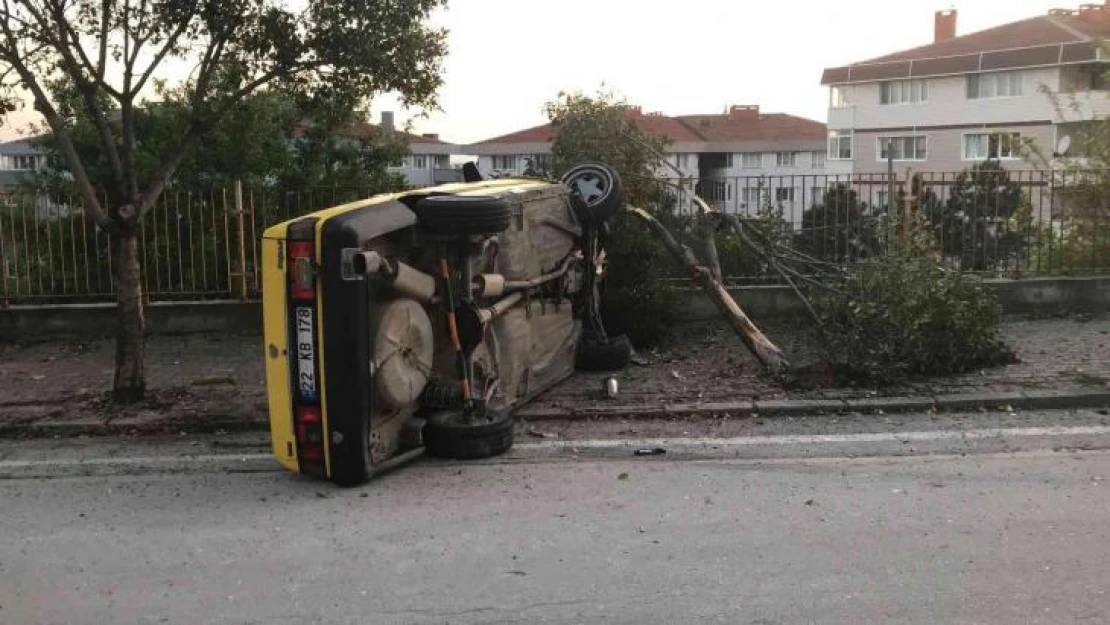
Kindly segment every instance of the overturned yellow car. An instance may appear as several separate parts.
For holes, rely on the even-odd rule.
[[[571,170],[562,180],[510,179],[468,182],[375,197],[313,213],[266,229],[262,248],[265,357],[273,453],[285,469],[353,485],[420,453],[459,459],[491,457],[509,450],[513,440],[512,411],[580,369],[608,372],[626,367],[632,351],[626,338],[607,336],[598,313],[598,281],[603,273],[603,225],[621,203],[618,175],[603,165],[585,164]]]

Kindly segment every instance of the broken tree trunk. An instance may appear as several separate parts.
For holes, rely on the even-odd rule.
[[[670,232],[653,216],[647,211],[637,208],[628,208],[632,213],[645,222],[657,235],[674,258],[685,267],[693,281],[703,288],[748,349],[768,369],[774,373],[783,373],[790,369],[790,364],[781,350],[768,339],[750,319],[721,282],[713,276],[710,270],[700,265],[692,252],[680,244]]]

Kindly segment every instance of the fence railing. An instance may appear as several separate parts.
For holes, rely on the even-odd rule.
[[[995,276],[1110,273],[1110,200],[1102,191],[1110,189],[1110,173],[1095,172],[1012,171],[969,173],[922,173],[907,180],[905,175],[788,176],[708,177],[681,181],[719,210],[744,217],[777,243],[829,262],[851,263],[880,253],[890,245],[892,229],[911,215],[933,236],[942,261],[952,268]],[[140,257],[144,293],[150,301],[213,299],[256,299],[259,295],[259,238],[267,225],[370,195],[363,189],[335,188],[282,191],[233,186],[204,192],[168,191],[140,224]],[[111,301],[115,295],[111,238],[88,218],[75,198],[50,196],[0,196],[0,305]],[[723,271],[733,283],[774,282],[777,276],[737,240],[722,232],[718,245]],[[693,216],[694,206],[679,194],[675,205],[678,218]]]
[[[1012,171],[988,167],[960,172],[923,172],[915,174],[789,175],[724,177],[718,176],[680,181],[694,190],[716,210],[749,218],[751,223],[774,235],[780,245],[795,248],[821,260],[849,263],[880,254],[898,239],[893,234],[911,220],[932,238],[938,257],[949,268],[998,277],[1071,274],[1100,274],[1110,272],[1110,171]],[[735,282],[776,280],[776,274],[752,260],[748,251],[731,244],[726,233],[720,257],[725,275]],[[697,210],[689,199],[675,194],[679,213],[690,216]]]
[[[139,224],[140,260],[143,291],[148,301],[257,299],[260,293],[259,242],[265,227],[287,219],[368,196],[370,192],[348,188],[314,188],[291,191],[229,187],[202,192],[168,191]],[[115,292],[114,261],[111,237],[89,218],[76,197],[11,195],[0,198],[0,306],[15,304],[47,304],[113,301]]]

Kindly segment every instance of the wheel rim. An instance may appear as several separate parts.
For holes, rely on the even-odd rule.
[[[579,195],[588,207],[596,206],[608,195],[611,188],[611,182],[608,175],[602,171],[594,169],[590,169],[578,173],[570,177],[567,184],[575,193]]]

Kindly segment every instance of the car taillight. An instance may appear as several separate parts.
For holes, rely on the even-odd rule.
[[[315,293],[316,274],[314,256],[314,246],[312,241],[289,241],[288,246],[289,256],[291,296],[294,300],[310,300],[315,298]]]
[[[316,303],[317,289],[317,269],[315,261],[315,220],[307,219],[293,223],[290,227],[287,245],[289,295],[288,299],[290,326],[290,356],[294,428],[300,472],[323,476],[326,460],[326,434],[324,426],[321,398],[318,341],[319,321]]]
[[[299,455],[301,461],[316,464],[322,463],[324,438],[320,410],[315,406],[300,405],[297,409],[296,420],[296,433],[298,441]]]

